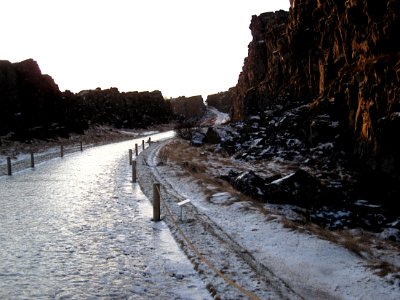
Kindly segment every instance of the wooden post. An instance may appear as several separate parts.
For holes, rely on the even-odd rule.
[[[60,146],[61,158],[63,158],[64,154],[64,150],[63,145]]]
[[[138,144],[135,144],[135,153],[137,157],[138,155]]]
[[[137,182],[137,178],[136,167],[136,162],[134,159],[132,162],[132,182],[135,183]]]
[[[34,154],[31,150],[30,157],[31,155],[31,168],[34,168],[35,166],[34,158]]]
[[[80,150],[82,153],[83,149],[83,143],[81,139],[80,144]]]
[[[132,165],[132,149],[129,149],[129,164]]]
[[[11,158],[9,157],[7,157],[7,164],[8,176],[11,176],[12,174],[11,162]]]
[[[145,142],[146,141],[142,140],[142,148],[144,151],[145,147]]]
[[[151,143],[151,137],[149,137],[148,142],[149,146]]]
[[[153,188],[153,221],[160,221],[160,183],[154,183]]]

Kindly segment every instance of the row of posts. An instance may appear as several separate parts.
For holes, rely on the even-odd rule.
[[[160,221],[161,219],[160,198],[160,184],[158,183],[154,183],[153,188],[153,221]],[[136,160],[133,160],[133,150],[129,148],[129,162],[132,167],[132,182],[134,183],[138,182],[137,181]],[[136,158],[138,155],[138,144],[135,144],[135,152]],[[142,148],[144,151],[145,147],[145,142],[146,141],[142,140]],[[151,138],[149,137],[148,143],[150,144],[151,142]]]
[[[133,150],[131,149],[129,149],[129,163],[132,167],[132,182],[135,183],[137,182],[136,162],[136,160],[133,160]],[[135,153],[136,157],[139,155],[138,144],[135,144]],[[145,142],[146,141],[142,140],[142,148],[144,151],[145,147]],[[150,144],[151,142],[151,138],[149,137],[148,143]]]
[[[11,158],[9,157],[7,157],[7,175],[10,176],[12,175],[12,169]],[[35,167],[35,163],[34,152],[32,152],[30,153],[31,163],[31,168],[33,168]],[[64,154],[64,147],[62,144],[60,147],[60,157],[63,158]],[[80,142],[80,150],[82,153],[83,149],[83,144],[81,140]]]

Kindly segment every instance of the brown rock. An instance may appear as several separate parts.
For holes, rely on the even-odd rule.
[[[195,118],[200,118],[205,113],[206,109],[202,96],[198,96],[188,97],[181,96],[183,97],[173,98],[169,100],[171,104],[173,113],[178,116],[188,119]]]
[[[226,113],[230,113],[232,107],[232,103],[233,99],[232,94],[233,89],[228,90],[230,91],[221,92],[216,94],[208,95],[206,101],[207,105],[210,106],[217,108],[220,111]]]
[[[397,132],[394,136],[387,134],[386,130],[397,128],[391,117],[400,111],[400,5],[398,1],[354,0],[350,1],[292,0],[289,12],[280,11],[252,17],[250,28],[253,36],[243,68],[233,92],[232,120],[241,120],[254,113],[264,111],[267,106],[275,103],[284,104],[299,100],[311,103],[310,117],[327,113],[336,116],[344,133],[351,137],[348,141],[360,158],[374,168],[390,173],[399,175],[400,151]],[[387,168],[387,161],[391,161],[395,167]]]

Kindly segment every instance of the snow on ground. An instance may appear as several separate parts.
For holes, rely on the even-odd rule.
[[[367,265],[367,261],[342,247],[312,235],[284,228],[278,217],[265,213],[266,207],[258,208],[250,203],[236,198],[227,192],[221,193],[216,191],[208,200],[193,178],[179,176],[183,173],[178,167],[173,165],[159,164],[156,156],[162,145],[154,145],[148,150],[144,152],[148,161],[161,184],[170,186],[183,199],[189,199],[198,211],[205,215],[220,228],[236,243],[245,249],[257,261],[259,265],[271,271],[274,276],[285,283],[299,298],[312,299],[400,299],[400,280],[389,275],[385,277],[379,277]],[[399,257],[393,257],[396,265],[400,264]],[[294,298],[294,295],[282,295],[286,298]]]
[[[229,114],[225,113],[222,112],[215,108],[211,106],[209,106],[209,110],[216,115],[216,120],[214,124],[215,125],[219,125],[224,124],[230,121],[230,117]]]

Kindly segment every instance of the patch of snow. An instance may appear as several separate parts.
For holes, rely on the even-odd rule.
[[[302,142],[300,140],[296,139],[288,139],[286,142],[287,146],[295,146],[302,145]]]
[[[329,143],[330,142],[326,143],[322,143],[318,144],[319,145],[315,148],[321,150],[326,150],[334,148],[334,147],[333,143]]]
[[[290,174],[284,177],[278,179],[271,182],[271,184],[275,184],[277,185],[281,184],[281,182],[289,178],[295,174],[293,173]]]
[[[215,204],[223,204],[228,203],[233,199],[231,194],[226,192],[220,192],[222,193],[217,193],[212,195],[210,199],[211,202]]]
[[[395,112],[390,115],[390,116],[392,119],[396,118],[400,118],[400,112]]]
[[[338,128],[339,126],[339,122],[337,121],[333,121],[332,123],[331,121],[330,127],[333,128]]]
[[[252,148],[258,146],[258,144],[262,141],[264,140],[261,138],[257,138],[259,139],[256,139],[252,141],[251,140],[251,144],[250,147]]]
[[[378,205],[368,204],[370,203],[366,200],[357,200],[354,204],[357,206],[361,206],[373,208],[380,208],[381,206],[382,205]]]

